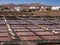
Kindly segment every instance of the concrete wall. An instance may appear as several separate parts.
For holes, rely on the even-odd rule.
[[[51,10],[59,10],[60,8],[60,6],[56,6],[58,7],[51,7]]]

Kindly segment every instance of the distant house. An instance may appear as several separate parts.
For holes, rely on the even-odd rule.
[[[40,9],[40,11],[43,11],[47,9],[49,7],[41,6]]]
[[[31,6],[28,8],[32,11],[36,11],[40,8],[36,6],[35,6]]]
[[[29,10],[29,6],[23,6],[20,8],[24,9],[21,11],[25,12],[28,12]]]
[[[51,10],[51,6],[41,6],[39,11],[44,11]]]
[[[14,7],[15,11],[20,11],[20,13],[23,9],[23,8],[19,6],[15,6],[17,7]]]
[[[15,7],[13,8],[17,11],[20,11],[20,7]]]
[[[11,10],[7,7],[4,7],[2,10],[2,11],[9,12]]]
[[[30,6],[29,9],[38,9],[40,7]]]
[[[51,10],[60,10],[60,6],[54,6],[56,7],[51,7]]]
[[[16,11],[15,10],[14,7],[10,8],[11,13],[12,12]]]

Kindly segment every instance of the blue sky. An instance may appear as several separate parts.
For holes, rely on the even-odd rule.
[[[9,3],[16,4],[25,4],[34,3],[38,3],[50,5],[56,6],[60,6],[60,0],[0,0],[0,4],[11,4]]]

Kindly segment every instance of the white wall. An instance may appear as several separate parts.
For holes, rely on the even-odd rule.
[[[20,11],[20,7],[15,7],[16,12],[17,11]]]
[[[58,7],[51,7],[51,10],[59,10],[60,6],[56,6]]]
[[[29,9],[38,9],[40,7],[36,7],[33,6],[29,7]]]

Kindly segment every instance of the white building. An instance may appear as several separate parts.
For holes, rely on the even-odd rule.
[[[46,8],[42,6],[41,9],[42,9]]]
[[[60,6],[54,6],[56,7],[51,7],[51,10],[60,10]]]
[[[30,6],[29,9],[38,9],[40,7]]]
[[[17,11],[22,11],[22,8],[20,7],[15,7],[13,8]]]
[[[40,11],[43,11],[47,9],[48,7],[41,6]]]

